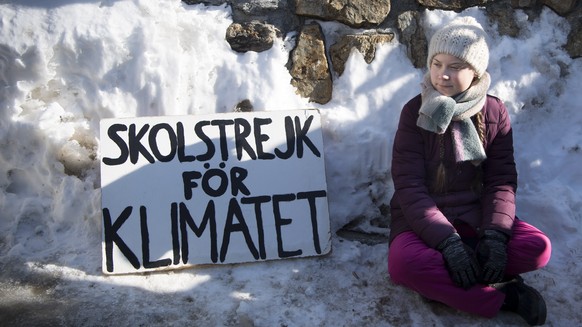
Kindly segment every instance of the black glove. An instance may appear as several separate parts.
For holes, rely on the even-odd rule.
[[[493,230],[485,230],[483,235],[476,249],[477,258],[482,267],[482,271],[481,282],[487,284],[491,284],[499,282],[503,279],[507,262],[507,244],[509,237],[505,234],[499,231]]]
[[[463,288],[467,289],[476,284],[479,271],[479,266],[477,261],[469,249],[465,246],[460,237],[457,233],[453,233],[436,247],[442,254],[446,264],[447,269],[454,283]]]

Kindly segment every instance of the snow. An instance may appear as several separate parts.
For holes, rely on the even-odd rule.
[[[1,1],[0,16],[0,324],[16,326],[48,325],[59,326],[165,326],[184,325],[207,326],[523,326],[521,318],[505,312],[490,320],[468,315],[422,299],[413,292],[393,284],[387,274],[387,243],[371,245],[333,236],[333,252],[327,256],[232,265],[207,266],[165,272],[105,277],[101,271],[101,202],[99,168],[99,121],[104,118],[230,112],[242,99],[249,99],[257,110],[320,109],[322,114],[331,226],[334,232],[357,217],[365,217],[361,228],[375,233],[388,231],[368,222],[383,215],[380,208],[391,198],[390,162],[391,148],[399,113],[404,103],[418,93],[422,70],[413,68],[401,44],[381,45],[372,64],[366,64],[361,55],[353,53],[342,76],[334,76],[333,100],[321,106],[297,96],[285,65],[296,35],[288,35],[267,52],[238,54],[231,50],[223,36],[232,19],[229,6],[183,5],[179,0],[149,1],[53,1]],[[515,15],[523,31],[518,39],[499,35],[494,25],[489,24],[482,9],[472,8],[461,12],[425,11],[428,34],[458,15],[474,15],[490,33],[492,93],[505,101],[513,122],[517,165],[519,170],[518,215],[546,232],[553,241],[553,258],[545,269],[523,275],[526,281],[541,291],[548,302],[548,326],[581,325],[582,247],[582,94],[578,85],[582,79],[582,59],[571,59],[563,49],[570,26],[548,8],[532,20],[521,10]],[[321,25],[331,36],[340,26],[330,22]]]

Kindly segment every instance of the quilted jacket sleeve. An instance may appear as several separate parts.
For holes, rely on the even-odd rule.
[[[487,114],[485,118],[486,123],[488,143],[486,147],[487,160],[483,164],[483,192],[482,197],[483,219],[481,229],[495,229],[510,235],[515,216],[515,194],[517,187],[517,173],[514,158],[512,129],[507,109],[499,99],[490,96],[487,103]]]
[[[430,246],[434,248],[455,230],[452,225],[438,208],[434,201],[430,196],[426,183],[424,144],[427,138],[422,133],[428,133],[415,126],[418,115],[418,106],[411,104],[412,100],[402,110],[398,128],[396,133],[393,147],[392,168],[392,176],[395,188],[395,199],[400,206],[407,223],[418,236]]]

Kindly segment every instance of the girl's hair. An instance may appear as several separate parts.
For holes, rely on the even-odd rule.
[[[446,171],[444,163],[444,156],[445,152],[444,141],[444,134],[438,134],[438,140],[440,163],[437,169],[434,182],[430,189],[432,193],[441,194],[445,193],[447,190],[447,180]],[[472,120],[478,133],[481,143],[484,144],[485,136],[485,128],[483,120],[483,113],[481,111],[472,117]],[[473,181],[472,189],[477,193],[480,193],[482,188],[482,167],[480,164],[477,168],[477,173]]]

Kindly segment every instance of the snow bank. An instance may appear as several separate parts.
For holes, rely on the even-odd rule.
[[[0,4],[0,267],[0,320],[17,325],[136,325],[299,326],[476,325],[489,326],[522,324],[520,319],[506,313],[493,320],[481,319],[428,303],[410,291],[392,285],[386,274],[386,244],[371,246],[333,236],[333,253],[328,257],[192,269],[156,274],[107,277],[101,275],[101,218],[98,126],[101,118],[230,112],[240,100],[249,99],[257,110],[318,108],[322,111],[329,200],[333,232],[357,217],[362,217],[362,229],[386,233],[380,223],[392,192],[389,170],[393,136],[402,104],[418,93],[423,72],[412,67],[402,45],[390,44],[379,47],[375,61],[368,66],[357,52],[350,57],[343,75],[335,79],[333,98],[327,105],[316,106],[295,95],[285,64],[293,44],[293,34],[264,53],[233,53],[223,37],[232,15],[228,7],[187,6],[178,1],[25,1]],[[582,291],[571,285],[581,285],[582,203],[582,128],[582,93],[578,92],[582,74],[582,61],[569,59],[562,47],[570,26],[548,9],[530,23],[521,11],[515,17],[524,29],[519,39],[499,35],[480,9],[472,8],[461,13],[426,11],[428,34],[457,15],[474,15],[490,32],[492,93],[506,101],[513,122],[520,183],[517,215],[543,229],[553,239],[554,255],[548,267],[524,277],[547,297],[549,309],[548,325],[578,325],[582,318],[575,300],[582,298]],[[334,25],[325,23],[324,28],[333,34]]]

